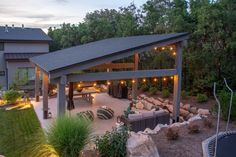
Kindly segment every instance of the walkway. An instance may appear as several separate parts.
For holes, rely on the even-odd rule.
[[[67,114],[75,115],[79,112],[88,110],[92,110],[93,111],[95,115],[95,119],[92,125],[93,125],[94,133],[97,134],[103,134],[107,131],[112,130],[112,127],[114,127],[116,122],[117,116],[118,116],[124,113],[122,112],[127,109],[129,102],[129,100],[125,99],[118,99],[110,97],[108,94],[104,93],[96,93],[98,94],[93,94],[94,100],[93,104],[90,104],[82,99],[78,97],[74,98],[75,109],[71,111],[67,111],[66,110]],[[32,101],[33,106],[40,121],[42,127],[45,129],[50,125],[55,118],[57,114],[57,99],[55,98],[50,98],[49,101],[49,106],[50,110],[49,110],[52,114],[53,118],[51,119],[43,119],[42,108],[42,100],[39,102]],[[113,118],[109,120],[102,120],[97,118],[96,115],[96,111],[100,106],[104,106],[104,105],[111,108],[115,111],[115,114]]]

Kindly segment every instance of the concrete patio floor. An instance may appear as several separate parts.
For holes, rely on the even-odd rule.
[[[98,93],[96,94],[91,94],[94,98],[93,104],[90,104],[84,100],[79,97],[74,97],[74,101],[75,107],[76,108],[71,111],[66,110],[66,114],[73,115],[77,115],[75,114],[82,111],[91,110],[92,110],[95,116],[95,120],[92,124],[93,130],[95,135],[99,135],[103,134],[107,131],[109,131],[113,129],[111,128],[116,126],[116,124],[117,116],[122,115],[124,110],[126,110],[130,102],[129,100],[125,99],[117,99],[110,96],[106,93]],[[35,111],[40,121],[42,128],[47,129],[47,128],[52,122],[56,117],[57,113],[57,98],[50,98],[49,101],[49,106],[50,110],[48,111],[52,113],[52,118],[47,120],[43,119],[42,104],[42,100],[40,97],[40,102],[38,102],[32,101]],[[97,109],[101,106],[106,106],[112,108],[114,111],[114,116],[112,119],[106,120],[102,120],[97,118],[96,113]]]

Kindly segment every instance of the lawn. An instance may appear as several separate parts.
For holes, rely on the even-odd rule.
[[[33,108],[32,106],[31,108],[23,110],[18,110],[14,109],[9,111],[5,111],[4,109],[0,109],[0,154],[4,155],[7,157],[28,157],[27,153],[26,153],[29,147],[33,137],[34,137],[35,133],[41,132],[42,130],[39,121]]]

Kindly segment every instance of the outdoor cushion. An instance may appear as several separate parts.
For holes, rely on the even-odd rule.
[[[152,111],[146,111],[148,112],[143,112],[142,115],[144,118],[147,117],[153,117],[154,116],[154,112]]]
[[[154,111],[154,115],[156,115],[156,116],[161,114],[164,113],[165,113],[165,111],[161,109],[157,111]]]
[[[90,110],[86,111],[80,112],[77,114],[79,117],[86,119],[84,120],[94,121],[94,115],[92,111]]]
[[[114,115],[114,111],[111,109],[107,107],[102,107],[98,109],[97,110],[97,117],[100,119],[105,119],[106,120],[107,119],[111,119]]]
[[[128,117],[129,120],[137,120],[142,119],[142,114],[140,113],[137,113],[133,114],[129,114]]]
[[[139,103],[136,103],[135,107],[138,109],[143,109],[144,107],[143,103],[141,102],[137,102]]]

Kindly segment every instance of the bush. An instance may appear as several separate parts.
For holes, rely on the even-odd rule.
[[[210,119],[206,118],[204,118],[203,123],[204,121],[204,126],[208,128],[212,128],[213,127],[213,123]]]
[[[2,97],[4,98],[2,99],[6,101],[6,103],[16,103],[17,99],[21,98],[22,96],[22,94],[15,90],[9,90],[4,92]]]
[[[221,113],[224,120],[227,120],[228,116],[229,107],[230,101],[230,93],[223,90],[222,90],[219,95],[219,100],[221,104]],[[236,92],[233,97],[231,112],[231,119],[236,119]]]
[[[141,89],[142,92],[145,92],[149,90],[149,85],[147,84],[142,84],[140,89]]]
[[[58,153],[60,157],[78,157],[81,151],[88,142],[91,134],[91,126],[89,122],[85,120],[81,119],[77,117],[70,117],[64,116],[66,117],[59,117],[50,127],[46,134],[47,134],[48,144],[54,147],[55,149]]]
[[[197,101],[198,103],[207,102],[208,98],[206,94],[197,94]]]
[[[183,90],[181,93],[182,98],[185,99],[189,96],[189,93],[187,91]]]
[[[101,157],[125,157],[126,155],[126,144],[128,137],[128,129],[124,127],[120,130],[116,130],[114,129],[110,132],[106,132],[105,135],[102,136],[97,138],[96,141],[96,146],[98,150]]]
[[[170,95],[170,93],[168,89],[163,89],[162,92],[162,97],[164,98],[168,98]]]
[[[172,128],[174,127],[170,128],[172,127],[168,128],[166,135],[167,139],[170,140],[177,140],[179,136],[178,129],[176,128]]]
[[[151,87],[149,90],[149,91],[151,95],[155,95],[157,93],[158,89],[155,87]]]
[[[191,124],[190,122],[188,129],[189,129],[189,133],[199,133],[200,131],[200,126],[197,124],[192,122]]]

